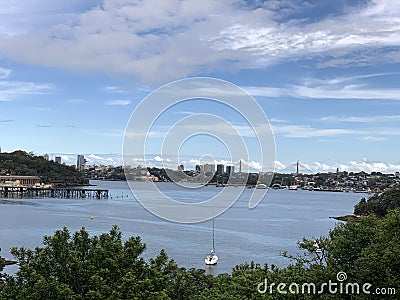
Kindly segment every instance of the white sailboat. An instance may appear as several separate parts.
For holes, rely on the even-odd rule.
[[[218,261],[218,256],[216,255],[215,248],[215,242],[214,225],[214,217],[213,220],[213,228],[212,245],[212,249],[209,255],[206,256],[205,260],[204,260],[206,265],[216,265]]]

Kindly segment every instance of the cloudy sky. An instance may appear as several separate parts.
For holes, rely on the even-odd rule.
[[[37,153],[62,153],[66,163],[74,163],[76,153],[85,153],[91,162],[119,164],[125,127],[134,109],[143,98],[156,88],[174,80],[196,76],[209,76],[229,81],[241,87],[255,98],[269,119],[275,135],[277,168],[288,171],[293,162],[299,160],[314,172],[340,169],[391,172],[400,170],[398,150],[400,138],[400,2],[396,0],[339,0],[331,1],[273,0],[269,1],[153,0],[33,0],[27,1],[1,0],[0,17],[0,113],[1,147],[4,152],[20,149]],[[207,101],[196,101],[173,107],[153,128],[155,138],[180,118],[195,113],[212,113],[225,117],[240,130],[241,119]],[[192,140],[183,146],[183,162],[193,164],[203,152],[211,153],[219,162],[227,159],[226,149],[213,139],[203,136]],[[156,149],[152,161],[160,161]],[[256,151],[250,142],[249,152]],[[250,165],[257,167],[257,158]]]

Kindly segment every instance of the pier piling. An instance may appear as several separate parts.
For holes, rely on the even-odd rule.
[[[0,188],[0,197],[5,198],[67,198],[65,199],[74,198],[79,198],[83,199],[87,198],[102,199],[108,199],[109,193],[108,189],[95,189],[60,187],[32,187],[10,186],[2,185]]]

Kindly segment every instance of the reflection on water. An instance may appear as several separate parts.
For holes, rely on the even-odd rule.
[[[252,190],[245,189],[244,194],[231,208],[215,219],[215,246],[220,260],[216,266],[206,267],[203,260],[212,247],[212,226],[210,221],[197,224],[178,224],[165,221],[156,217],[144,209],[134,198],[125,182],[113,182],[93,181],[100,188],[109,189],[111,197],[107,200],[83,199],[28,199],[22,200],[36,205],[15,205],[15,203],[0,202],[0,231],[0,245],[2,257],[12,258],[9,252],[10,247],[17,246],[35,247],[41,245],[42,235],[51,235],[55,230],[67,226],[72,232],[84,227],[92,234],[99,234],[110,230],[112,224],[117,224],[126,238],[131,235],[140,235],[147,246],[145,257],[154,257],[162,248],[181,266],[188,268],[202,268],[211,274],[230,272],[236,264],[253,261],[262,265],[266,262],[280,266],[288,265],[289,261],[281,256],[282,251],[287,250],[292,254],[298,252],[297,243],[304,236],[312,238],[327,234],[336,222],[328,217],[351,213],[354,205],[364,195],[349,193],[333,193],[301,191],[271,190],[259,206],[252,210],[248,209],[248,199]],[[217,193],[219,188],[210,186],[199,189],[183,189],[172,183],[157,183],[161,189],[177,200],[182,199],[186,201],[201,201]],[[144,188],[149,183],[142,183]]]
[[[217,271],[218,271],[217,266],[218,265],[205,265],[204,268],[205,268],[206,274],[208,274],[213,275],[213,276],[218,274]]]

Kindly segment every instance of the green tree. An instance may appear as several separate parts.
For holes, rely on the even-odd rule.
[[[31,153],[27,153],[21,150],[10,153],[0,153],[0,175],[4,175],[9,174],[9,175],[32,176],[40,176],[42,183],[52,183],[62,185],[74,185],[87,184],[88,182],[83,173],[79,172],[73,167],[45,160],[43,157],[35,156]]]
[[[384,217],[389,211],[400,207],[400,188],[393,188],[381,194],[374,195],[367,199],[363,198],[354,208],[354,214],[359,215],[364,215],[373,214],[379,217]]]
[[[205,286],[209,286],[210,276],[205,275],[203,271],[197,270],[187,271],[183,268],[179,268],[173,260],[169,260],[167,254],[162,250],[158,256],[146,262],[141,256],[145,248],[139,237],[131,237],[123,243],[122,234],[115,225],[110,231],[99,236],[90,237],[87,231],[83,228],[72,235],[67,228],[57,230],[53,236],[45,236],[43,240],[44,247],[38,247],[33,250],[22,248],[12,248],[12,254],[17,258],[20,267],[14,276],[6,276],[6,282],[1,288],[0,299],[187,299]]]

